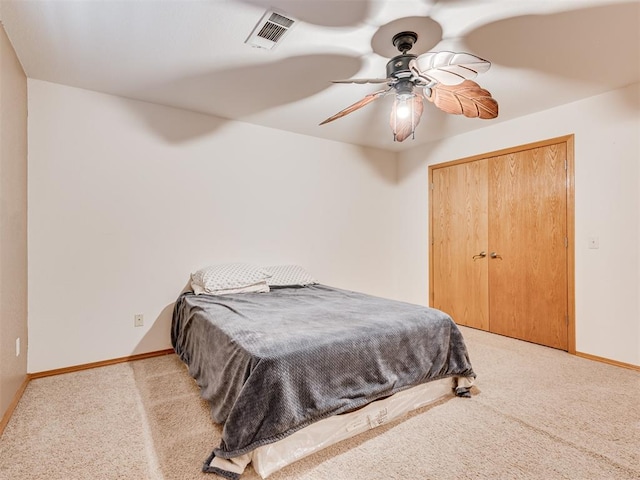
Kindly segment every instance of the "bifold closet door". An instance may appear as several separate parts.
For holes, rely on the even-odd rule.
[[[512,337],[566,350],[568,345],[567,215],[566,143],[561,143],[495,157],[489,159],[489,239],[488,246],[490,331]]]
[[[450,314],[456,323],[485,330],[489,329],[487,204],[488,206],[488,160],[474,161],[433,170],[432,179],[433,184],[432,207],[432,269],[433,275],[432,306]]]

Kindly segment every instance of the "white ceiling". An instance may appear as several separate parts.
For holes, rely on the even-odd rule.
[[[396,151],[577,100],[640,81],[640,0],[135,0],[0,0],[0,18],[28,77],[205,113],[312,136]],[[380,55],[395,24],[424,30],[436,21],[443,31],[421,36],[410,54],[434,50],[468,51],[493,62],[490,70],[475,79],[499,101],[501,115],[495,120],[472,119],[445,114],[428,102],[414,140],[396,143],[388,125],[392,96],[385,97],[343,118],[319,127],[319,122],[382,86],[331,84],[331,80],[358,77],[384,78],[387,58]],[[255,49],[244,42],[268,7],[274,7],[299,20],[275,50]],[[152,127],[155,119],[146,119]]]

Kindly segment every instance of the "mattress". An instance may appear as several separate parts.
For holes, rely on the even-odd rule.
[[[462,336],[451,317],[438,310],[321,285],[277,289],[267,293],[250,293],[219,296],[184,293],[176,302],[172,324],[172,341],[174,348],[200,386],[202,397],[209,401],[213,420],[223,425],[222,441],[205,463],[205,470],[236,479],[250,457],[257,449],[277,443],[316,423],[357,409],[417,386],[442,379],[475,378]],[[237,467],[223,471],[208,467],[216,464],[217,459],[228,460]],[[352,424],[351,430],[362,428]]]
[[[307,456],[340,442],[398,419],[419,408],[453,397],[455,388],[470,388],[473,383],[473,378],[459,378],[457,379],[441,379],[413,387],[383,399],[377,400],[357,410],[328,418],[317,422],[279,441],[258,448],[247,454],[231,459],[215,457],[211,459],[209,466],[224,471],[242,473],[249,463],[263,480],[275,472]]]
[[[441,379],[404,390],[389,397],[375,401],[358,410],[324,419],[305,428],[280,441],[258,448],[251,453],[251,465],[262,478],[266,478],[276,471],[296,461],[339,442],[393,421],[419,408],[453,396],[453,383],[451,379]]]

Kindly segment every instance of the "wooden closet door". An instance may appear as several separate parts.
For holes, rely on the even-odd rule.
[[[432,305],[450,315],[457,324],[488,330],[489,326],[488,279],[488,256],[480,256],[481,252],[488,253],[487,245],[488,160],[474,161],[433,170],[432,221],[432,232],[433,292]]]
[[[548,346],[567,350],[568,344],[567,218],[567,195],[566,144],[561,143],[499,156],[489,159],[489,279],[490,331]]]

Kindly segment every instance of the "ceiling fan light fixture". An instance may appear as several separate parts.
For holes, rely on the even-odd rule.
[[[400,94],[395,96],[391,114],[390,125],[393,132],[394,141],[401,142],[410,137],[415,139],[415,130],[422,114],[422,99],[413,94]]]
[[[412,96],[407,98],[399,95],[397,97],[398,102],[395,111],[396,119],[402,119],[409,118],[412,112],[412,108],[413,102],[408,101]]]
[[[372,101],[388,94],[394,94],[394,101],[391,112],[390,121],[394,141],[401,142],[408,138],[415,138],[415,130],[420,121],[426,100],[446,113],[462,115],[471,118],[491,119],[498,117],[498,104],[488,91],[483,89],[471,79],[488,70],[492,63],[471,53],[444,51],[422,53],[418,56],[407,52],[413,47],[419,36],[414,31],[403,31],[393,36],[392,43],[401,52],[386,63],[386,78],[370,78],[333,81],[337,83],[353,83],[357,84],[376,83],[386,83],[388,88],[368,95],[362,99],[323,121],[320,125],[328,123],[363,107]]]
[[[395,90],[397,97],[405,99],[414,95],[414,83],[409,79],[401,79],[395,83],[393,87]]]

